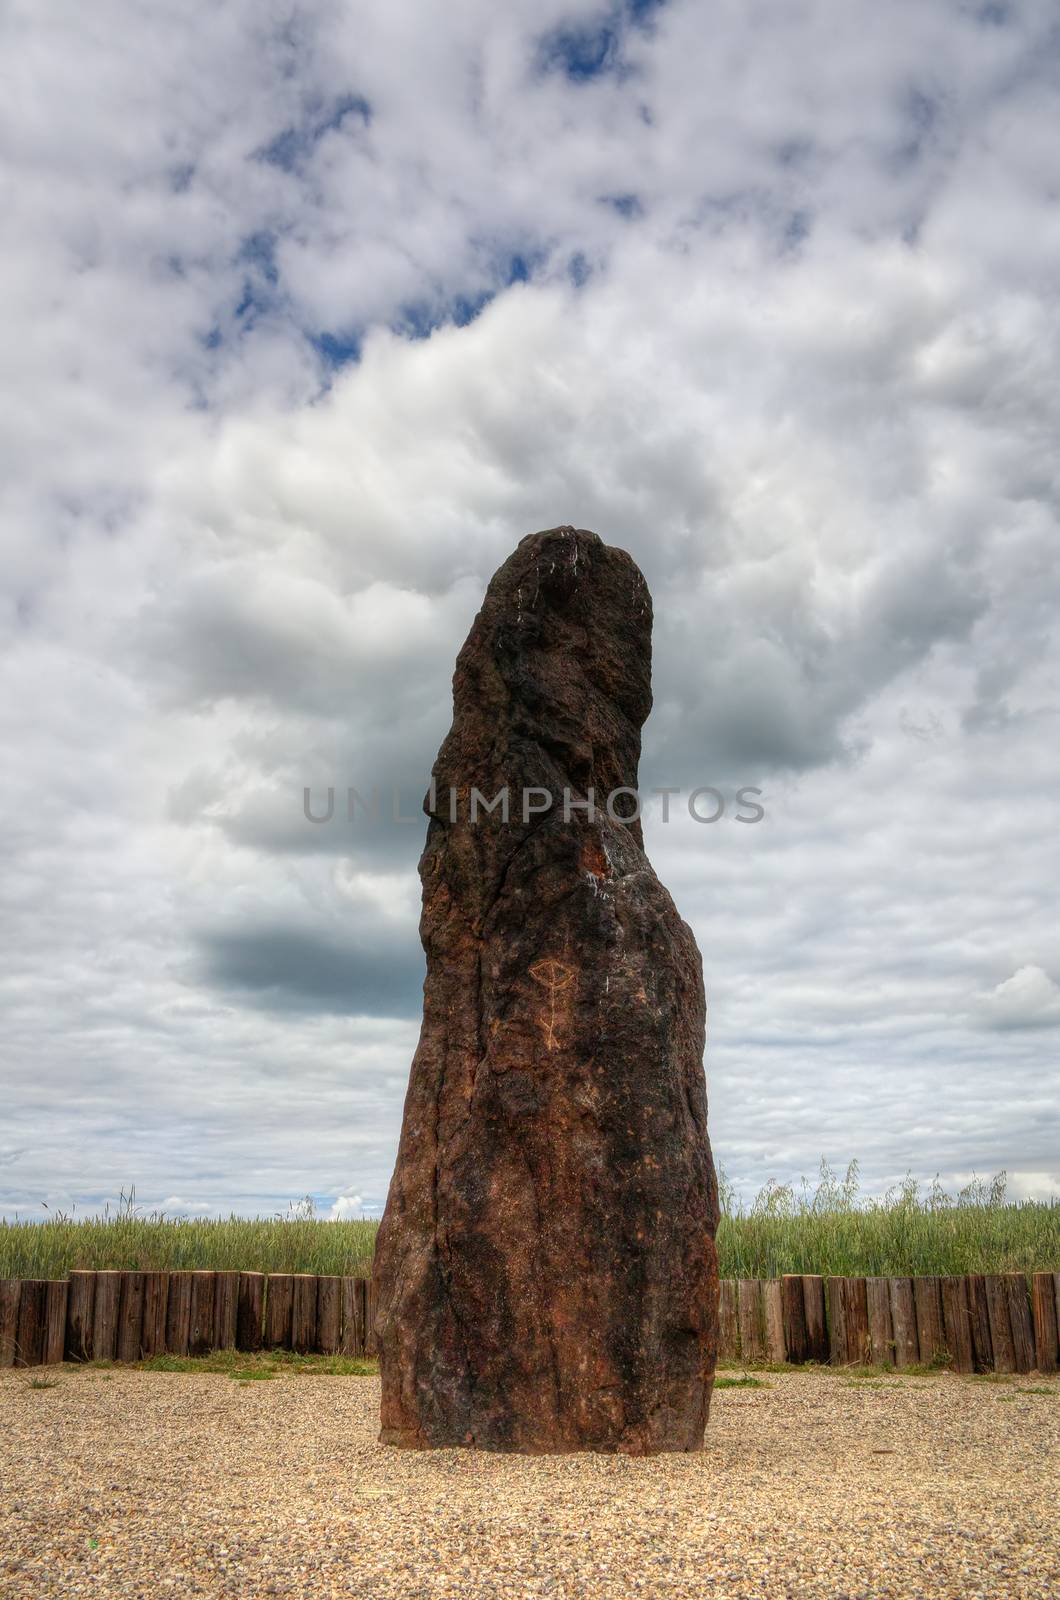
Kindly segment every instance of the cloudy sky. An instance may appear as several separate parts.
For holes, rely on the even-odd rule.
[[[491,573],[526,532],[567,522],[594,529],[640,562],[656,599],[656,708],[645,732],[644,785],[762,787],[767,817],[755,826],[648,815],[647,849],[702,946],[709,1002],[707,1072],[715,1156],[744,1193],[857,1157],[870,1190],[910,1173],[954,1185],[1006,1168],[1014,1195],[1060,1194],[1056,1085],[1060,1016],[1056,746],[1060,727],[1057,525],[1060,33],[1053,1],[601,0],[300,0],[9,0],[1,19],[4,368],[2,424],[2,1052],[0,1214],[42,1215],[41,1202],[89,1211],[124,1188],[167,1210],[272,1212],[308,1192],[325,1214],[379,1214],[386,1193],[420,1007],[416,823],[307,824],[302,789],[398,784],[413,815],[450,714],[451,665]]]

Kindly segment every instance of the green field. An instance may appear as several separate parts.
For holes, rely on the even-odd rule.
[[[814,1186],[768,1185],[749,1208],[738,1207],[730,1187],[722,1180],[723,1215],[717,1238],[721,1277],[776,1277],[788,1272],[857,1276],[1060,1270],[1060,1203],[1007,1203],[1003,1175],[950,1197],[936,1185],[924,1190],[911,1179],[880,1200],[860,1195],[856,1163],[840,1181],[824,1166]],[[125,1195],[116,1210],[82,1220],[60,1217],[0,1224],[0,1277],[62,1277],[72,1269],[176,1270],[197,1268],[366,1275],[370,1266],[377,1224],[373,1221],[327,1221],[315,1217],[309,1200],[290,1207],[287,1216],[269,1219],[185,1220],[145,1214]]]

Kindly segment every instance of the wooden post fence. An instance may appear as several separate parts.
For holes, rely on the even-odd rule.
[[[45,1324],[45,1302],[47,1285],[45,1280],[23,1280],[21,1284],[18,1314],[15,1360],[17,1366],[37,1366],[43,1363]]]
[[[831,1365],[838,1366],[845,1365],[847,1360],[846,1310],[845,1278],[833,1277],[828,1280],[828,1316],[829,1360]]]
[[[342,1330],[340,1348],[343,1355],[354,1357],[364,1354],[365,1348],[366,1292],[366,1279],[346,1276],[341,1281]]]
[[[722,1280],[719,1285],[719,1337],[718,1354],[721,1359],[737,1361],[740,1351],[736,1285],[734,1280]]]
[[[1032,1299],[1035,1349],[1037,1369],[1043,1373],[1057,1372],[1060,1356],[1060,1341],[1058,1335],[1057,1297],[1054,1275],[1050,1273],[1034,1273],[1032,1283]]]
[[[805,1299],[802,1278],[796,1275],[785,1275],[781,1281],[783,1335],[787,1361],[792,1364],[802,1364],[809,1359],[809,1346]]]
[[[1010,1373],[1015,1371],[1015,1363],[1007,1297],[1003,1278],[995,1273],[984,1276],[984,1281],[992,1356],[991,1367],[996,1373]]]
[[[236,1343],[240,1350],[256,1352],[261,1349],[263,1336],[265,1275],[257,1272],[240,1273],[237,1306],[237,1322]]]
[[[993,1369],[993,1352],[985,1277],[980,1274],[967,1276],[966,1282],[969,1302],[969,1311],[974,1370],[978,1372],[987,1372]]]
[[[765,1345],[762,1312],[761,1292],[762,1280],[737,1280],[737,1293],[738,1319],[741,1355],[745,1362],[761,1362],[765,1355]]]
[[[214,1349],[235,1349],[237,1334],[238,1290],[240,1274],[236,1271],[219,1271],[216,1275],[214,1306]]]
[[[375,1354],[375,1301],[369,1279],[351,1276],[221,1271],[131,1272],[78,1270],[61,1280],[0,1278],[0,1368],[95,1360],[129,1362],[166,1354],[182,1356],[232,1349],[253,1352],[275,1348],[358,1358]],[[724,1361],[890,1366],[946,1366],[958,1372],[1055,1373],[1060,1367],[1060,1273],[1038,1272],[1029,1279],[1021,1273],[905,1278],[790,1275],[774,1280],[723,1280],[719,1286],[719,1358]]]
[[[166,1338],[170,1275],[162,1272],[146,1272],[144,1276],[144,1290],[143,1319],[141,1335],[141,1355],[147,1358],[162,1354],[166,1351]]]
[[[291,1323],[293,1292],[293,1277],[287,1274],[271,1274],[267,1277],[265,1289],[265,1322],[264,1343],[267,1348],[291,1348]]]
[[[763,1306],[766,1354],[770,1362],[780,1364],[786,1361],[786,1345],[783,1316],[783,1289],[781,1280],[768,1280],[763,1283]]]
[[[191,1310],[191,1272],[177,1272],[169,1276],[166,1322],[165,1351],[170,1354],[185,1356],[189,1353]]]
[[[342,1280],[337,1276],[328,1275],[317,1278],[316,1333],[315,1347],[322,1353],[338,1354],[340,1344],[341,1312],[340,1284]]]
[[[139,1272],[126,1272],[121,1274],[116,1349],[116,1358],[122,1362],[131,1362],[140,1359],[144,1291],[143,1274]]]
[[[208,1353],[213,1346],[214,1328],[215,1272],[206,1270],[191,1272],[191,1281],[188,1344],[188,1355],[199,1356]]]
[[[869,1359],[873,1365],[895,1366],[895,1342],[893,1330],[889,1280],[881,1277],[871,1277],[866,1280],[866,1292],[869,1350]]]
[[[65,1280],[48,1280],[46,1290],[45,1317],[45,1333],[42,1365],[60,1364],[64,1359],[69,1295],[69,1282]]]
[[[67,1360],[82,1361],[92,1358],[92,1334],[96,1273],[84,1271],[72,1271],[69,1276],[65,1354]]]
[[[808,1360],[821,1364],[827,1363],[829,1353],[824,1278],[819,1275],[809,1275],[802,1278],[807,1331]]]
[[[115,1360],[117,1348],[118,1316],[122,1273],[116,1271],[99,1271],[96,1276],[92,1326],[92,1358],[98,1360]]]
[[[913,1279],[917,1334],[921,1365],[929,1366],[946,1364],[947,1356],[946,1343],[943,1322],[940,1278],[936,1276],[926,1276]]]

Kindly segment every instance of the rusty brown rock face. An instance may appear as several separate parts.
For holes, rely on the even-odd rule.
[[[375,1255],[376,1324],[382,1380],[381,1441],[415,1447],[458,1445],[521,1452],[691,1450],[701,1446],[712,1387],[717,1331],[716,1184],[708,1140],[703,1065],[705,1006],[700,957],[693,937],[644,855],[640,825],[611,821],[603,805],[608,793],[636,786],[641,727],[650,709],[651,600],[632,558],[584,530],[562,528],[527,536],[495,575],[455,667],[453,725],[435,764],[422,878],[421,935],[427,959],[422,1033],[411,1071],[397,1161]],[[469,818],[472,786],[490,801],[507,785],[511,809]],[[522,821],[523,790],[548,790],[552,809]],[[565,821],[562,792],[583,800],[595,789],[596,816],[574,807]]]

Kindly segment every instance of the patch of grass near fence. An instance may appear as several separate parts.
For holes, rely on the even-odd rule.
[[[914,1276],[1060,1270],[1060,1202],[1006,1202],[1004,1175],[971,1185],[953,1197],[936,1184],[926,1189],[910,1178],[882,1198],[866,1198],[860,1191],[856,1162],[841,1180],[824,1164],[814,1185],[767,1184],[750,1207],[742,1207],[722,1175],[722,1215],[717,1237],[720,1277],[774,1279],[786,1274],[821,1274],[827,1276]],[[145,1216],[132,1195],[123,1194],[116,1210],[80,1221],[60,1214],[41,1221],[0,1222],[0,1277],[57,1278],[73,1270],[175,1271],[201,1269],[368,1276],[378,1223],[368,1219],[334,1221],[317,1218],[308,1199],[290,1207],[286,1216],[216,1220],[168,1218],[156,1212]]]
[[[214,1351],[202,1357],[190,1357],[161,1354],[134,1364],[139,1370],[153,1372],[222,1374],[242,1382],[272,1379],[286,1375],[301,1376],[365,1376],[378,1374],[378,1362],[373,1359],[347,1357],[339,1355],[302,1354],[280,1349],[253,1353],[231,1350]]]

